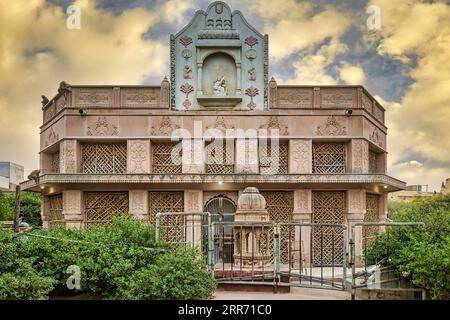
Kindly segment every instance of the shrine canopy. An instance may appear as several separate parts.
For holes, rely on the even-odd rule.
[[[232,12],[229,6],[223,2],[218,1],[210,4],[206,11],[197,11],[189,24],[176,34],[171,36],[171,108],[178,110],[267,110],[268,57],[268,36],[260,33],[247,22],[241,12],[237,11]]]

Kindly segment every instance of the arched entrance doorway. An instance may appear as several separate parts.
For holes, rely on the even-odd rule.
[[[214,242],[214,248],[215,262],[233,263],[233,252],[234,248],[233,237],[233,227],[225,225],[216,225],[213,230]],[[235,213],[237,209],[235,202],[223,195],[219,195],[209,200],[208,200],[204,207],[204,211],[211,213],[211,222],[234,222]]]

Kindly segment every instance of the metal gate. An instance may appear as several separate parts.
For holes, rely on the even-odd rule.
[[[288,241],[284,245],[280,243],[280,247],[288,247],[287,263],[281,261],[277,267],[281,282],[293,286],[345,290],[347,273],[346,266],[347,246],[346,248],[347,230],[347,226],[343,224],[331,224],[291,222],[287,223],[278,223],[281,241]],[[290,233],[284,237],[283,233]]]
[[[227,197],[222,195],[220,195],[209,200],[204,207],[204,211],[210,213],[211,221],[213,223],[212,230],[212,235],[214,243],[213,247],[214,249],[214,263],[222,262],[225,263],[233,263],[234,242],[233,239],[233,230],[231,226],[219,227],[215,222],[225,222],[227,223],[234,222],[234,218],[237,207],[233,201]],[[203,235],[204,241],[207,239],[207,234]],[[208,221],[203,221],[204,225]],[[218,245],[220,241],[221,245]]]

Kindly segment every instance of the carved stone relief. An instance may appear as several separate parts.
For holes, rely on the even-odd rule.
[[[117,136],[119,132],[117,126],[108,121],[106,117],[104,116],[100,116],[95,122],[88,126],[87,131],[87,135],[90,136]]]
[[[321,89],[321,107],[326,108],[354,108],[356,95],[354,90],[336,89],[338,90],[328,89]]]
[[[278,93],[280,106],[284,108],[313,108],[313,89],[280,89]]]
[[[369,167],[369,155],[368,142],[362,139],[352,139],[352,163],[353,173],[368,173]]]
[[[128,173],[149,173],[150,169],[149,168],[149,141],[145,140],[129,140],[129,168]]]
[[[291,139],[289,146],[290,158],[289,156],[290,161],[289,166],[289,173],[312,173],[312,140],[296,139]]]
[[[45,141],[44,146],[46,147],[50,145],[51,145],[59,140],[59,134],[56,134],[52,127],[50,127],[49,132]]]
[[[60,169],[61,173],[76,173],[76,144],[77,144],[76,140],[65,140],[61,142],[60,149]]]
[[[274,129],[278,129],[280,135],[289,135],[288,126],[287,127],[281,119],[277,116],[270,116],[269,120],[264,124],[260,126],[259,125],[259,129],[268,129],[266,130]],[[267,133],[270,134],[270,132]]]
[[[159,123],[156,125],[152,126],[151,134],[154,135],[160,135],[164,136],[171,135],[173,131],[180,128],[179,124],[174,123],[169,116],[163,116]]]
[[[222,116],[217,116],[217,117],[214,123],[206,127],[207,131],[209,129],[216,129],[221,131],[224,133],[225,133],[227,129],[232,129],[236,128],[232,125],[228,124],[224,117]]]
[[[329,116],[324,124],[317,126],[316,133],[316,135],[323,136],[340,136],[347,135],[347,131],[346,126],[343,125],[336,120],[335,116]]]

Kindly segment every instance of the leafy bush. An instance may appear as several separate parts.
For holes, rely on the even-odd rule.
[[[20,240],[14,238],[14,234],[12,230],[6,229],[0,229],[0,300],[9,299],[46,299],[48,295],[54,288],[56,281],[50,277],[41,276],[33,267],[34,259],[29,257],[23,257],[19,255],[16,242]]]
[[[29,262],[30,272],[26,277],[40,277],[42,285],[34,296],[22,297],[21,293],[26,286],[26,281],[12,282],[9,288],[11,294],[4,294],[1,298],[14,299],[20,297],[34,299],[42,298],[54,288],[58,292],[64,292],[68,276],[67,268],[72,265],[79,266],[81,273],[81,293],[100,295],[108,299],[185,299],[208,298],[215,289],[214,281],[192,251],[182,251],[172,255],[165,244],[155,243],[153,228],[130,216],[115,218],[110,224],[93,227],[86,230],[68,230],[61,228],[50,231],[40,230],[21,236],[22,241],[5,240],[4,246],[9,246],[15,253],[8,258],[0,251],[0,272],[17,268],[16,261],[25,260]],[[67,240],[61,241],[54,238]],[[2,284],[0,278],[0,290]]]
[[[367,253],[368,262],[373,262],[384,258],[385,263],[396,266],[402,275],[411,279],[413,283],[426,289],[430,292],[433,299],[450,299],[450,195],[427,198],[419,198],[401,207],[392,217],[393,221],[414,222],[424,222],[426,227],[391,227],[389,232],[379,235]]]
[[[12,210],[7,197],[4,194],[0,193],[0,221],[5,221],[12,220],[13,218],[13,210]]]
[[[216,287],[216,284],[211,275],[205,268],[201,266],[201,262],[195,259],[195,253],[191,250],[179,249],[175,255],[166,253],[156,259],[156,263],[148,268],[143,268],[136,272],[125,282],[123,282],[116,298],[121,299],[148,299],[152,300],[161,299],[167,300],[172,299],[181,299],[185,300],[202,299],[210,298]]]

